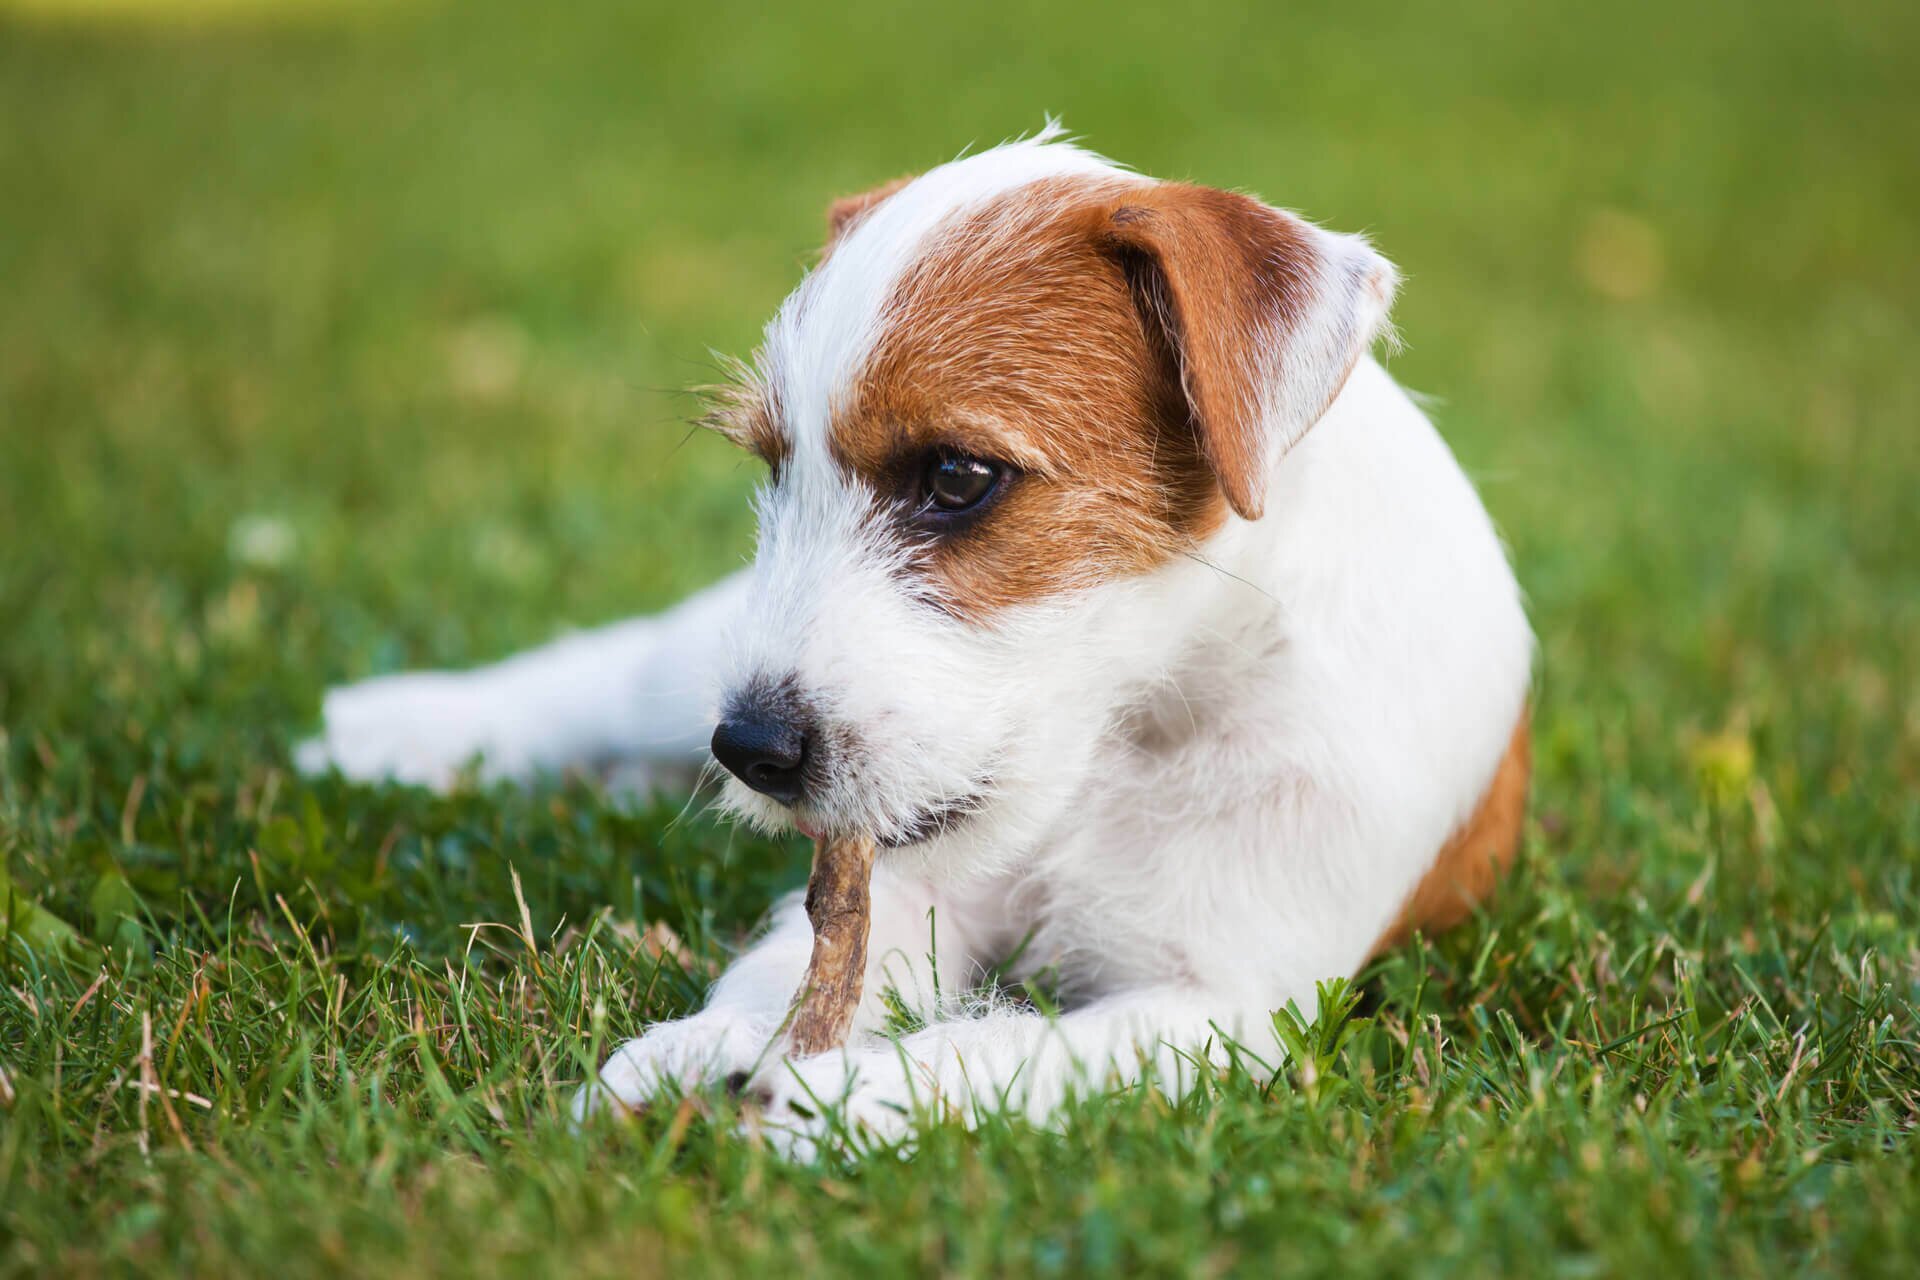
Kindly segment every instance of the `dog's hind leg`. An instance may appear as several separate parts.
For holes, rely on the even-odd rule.
[[[705,762],[723,638],[743,604],[748,571],[741,571],[665,612],[568,636],[492,665],[462,672],[408,672],[332,689],[324,697],[322,731],[296,749],[296,764],[310,774],[333,768],[356,780],[394,780],[445,789],[472,763],[486,779],[518,779],[579,768],[610,768],[625,772],[663,770],[689,773]]]

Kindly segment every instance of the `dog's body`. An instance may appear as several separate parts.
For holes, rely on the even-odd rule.
[[[712,749],[732,771],[727,806],[767,826],[879,834],[867,995],[848,1051],[786,1063],[767,1051],[807,962],[809,929],[796,901],[722,977],[704,1011],[652,1029],[608,1061],[597,1097],[637,1105],[665,1086],[752,1075],[773,1125],[804,1146],[827,1130],[816,1098],[880,1133],[903,1132],[915,1100],[959,1110],[1005,1102],[1041,1119],[1080,1081],[1170,1072],[1232,1037],[1270,1053],[1269,1012],[1293,999],[1312,1012],[1316,981],[1353,973],[1377,946],[1411,928],[1445,926],[1488,890],[1516,844],[1526,773],[1526,704],[1532,644],[1514,577],[1479,498],[1422,412],[1366,353],[1391,299],[1393,271],[1360,240],[1331,235],[1241,196],[1143,179],[1046,136],[972,157],[835,207],[829,252],[772,323],[756,370],[725,404],[717,425],[770,461],[756,565],[662,616],[583,635],[472,674],[398,676],[330,694],[324,733],[302,762],[441,785],[477,754],[490,772],[514,777],[608,759],[693,762],[720,712]],[[1014,977],[1045,974],[1068,1010],[1056,1018],[976,999],[981,974],[1014,956]],[[878,1037],[890,988],[928,1023],[894,1043]]]

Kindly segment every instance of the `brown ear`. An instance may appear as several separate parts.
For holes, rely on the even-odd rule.
[[[876,206],[912,181],[915,175],[907,175],[893,180],[860,194],[839,198],[830,205],[828,212],[828,236],[823,255],[831,250],[855,224]]]
[[[1395,270],[1360,238],[1331,234],[1246,196],[1193,185],[1162,183],[1128,192],[1108,211],[1106,237],[1123,264],[1144,317],[1173,352],[1203,453],[1235,513],[1250,521],[1262,514],[1268,470],[1325,412],[1384,323],[1397,280]]]

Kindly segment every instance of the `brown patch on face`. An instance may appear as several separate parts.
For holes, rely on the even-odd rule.
[[[1431,937],[1463,921],[1478,904],[1488,899],[1514,859],[1520,838],[1530,773],[1530,715],[1524,708],[1499,768],[1475,812],[1440,850],[1434,863],[1409,898],[1394,925],[1374,944],[1369,958],[1405,942],[1417,928]]]
[[[884,332],[853,392],[834,414],[831,442],[838,463],[906,510],[914,506],[927,459],[943,451],[1007,463],[1015,469],[978,514],[927,537],[922,562],[945,608],[968,618],[1158,566],[1204,538],[1225,519],[1225,504],[1192,422],[1176,353],[1162,328],[1142,311],[1129,270],[1110,242],[1114,202],[1152,191],[1143,182],[1060,179],[1036,183],[960,217],[900,283],[889,305]]]

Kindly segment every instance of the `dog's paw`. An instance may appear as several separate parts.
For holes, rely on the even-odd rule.
[[[572,1101],[572,1115],[577,1124],[606,1111],[636,1111],[671,1088],[691,1089],[737,1077],[744,1081],[762,1059],[775,1028],[709,1011],[685,1019],[658,1024],[616,1050],[601,1068],[598,1081],[581,1088]]]
[[[891,1044],[868,1049],[829,1052],[811,1058],[782,1060],[764,1068],[748,1091],[762,1106],[746,1123],[774,1150],[796,1163],[813,1163],[829,1150],[860,1157],[884,1150],[906,1150],[918,1121],[942,1115],[954,1107],[931,1068],[902,1047]]]
[[[453,785],[464,768],[478,761],[479,775],[486,780],[517,780],[531,776],[541,765],[529,730],[532,720],[510,691],[484,676],[462,673],[421,672],[383,677],[329,691],[323,702],[323,732],[296,747],[295,764],[303,773],[316,774],[332,769],[357,782],[394,781],[445,790]]]

